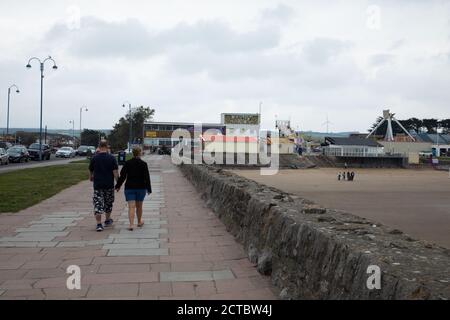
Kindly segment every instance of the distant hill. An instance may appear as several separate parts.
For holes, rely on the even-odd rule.
[[[299,131],[300,134],[305,136],[309,136],[316,139],[323,139],[326,137],[348,137],[351,135],[349,134],[357,133],[359,132],[336,132],[326,133],[322,132],[306,131]]]
[[[70,129],[47,129],[47,133],[52,134],[59,134],[63,135],[72,136],[72,130]],[[29,132],[34,132],[39,133],[39,128],[9,128],[9,133],[12,134],[16,134],[14,133],[18,131]],[[107,134],[107,135],[110,133],[111,129],[95,129],[103,132]],[[0,135],[2,135],[6,133],[6,128],[0,128]],[[80,131],[75,129],[74,132],[75,137],[79,137],[80,135]],[[45,132],[45,129],[43,129],[43,132]]]

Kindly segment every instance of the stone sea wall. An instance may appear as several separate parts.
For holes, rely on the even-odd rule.
[[[307,200],[255,182],[221,169],[202,165],[181,165],[180,169],[194,185],[208,204],[247,251],[250,260],[257,265],[258,272],[271,276],[273,284],[280,288],[280,297],[284,299],[450,299],[450,250],[422,241],[417,240],[399,231],[344,212],[321,207]],[[372,272],[368,266],[377,266],[381,271],[381,287],[369,289],[367,283],[374,285]]]

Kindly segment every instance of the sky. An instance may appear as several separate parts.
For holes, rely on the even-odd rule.
[[[51,128],[70,129],[72,119],[79,128],[79,107],[86,106],[89,110],[83,113],[82,128],[110,128],[128,111],[121,105],[127,100],[134,106],[144,105],[156,109],[154,121],[199,122],[220,122],[220,112],[242,112],[257,113],[262,102],[262,128],[273,128],[276,119],[291,120],[292,127],[300,130],[325,131],[328,118],[330,131],[366,131],[385,108],[390,110],[399,118],[450,118],[450,0],[375,0],[371,1],[341,0],[292,1],[260,0],[200,0],[54,1],[0,0],[0,127],[6,127],[7,88],[14,83],[20,87],[20,93],[11,92],[10,127],[39,127],[40,87],[39,65],[33,60],[31,69],[25,68],[29,58],[35,56],[44,59],[51,54],[59,68],[53,71],[51,62],[45,63],[43,124]]]

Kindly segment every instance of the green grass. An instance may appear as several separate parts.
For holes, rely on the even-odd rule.
[[[0,174],[0,213],[5,212],[16,212],[34,205],[56,194],[62,190],[76,184],[81,181],[88,179],[88,165],[84,163],[61,165],[33,168],[14,171]]]
[[[80,160],[76,160],[69,162],[72,164],[82,164],[87,163],[87,164],[91,161],[87,158],[85,159]]]

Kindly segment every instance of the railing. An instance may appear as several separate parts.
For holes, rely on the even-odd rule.
[[[385,157],[386,155],[382,149],[382,148],[357,147],[352,146],[352,147],[323,147],[324,155],[328,156],[341,157]]]

